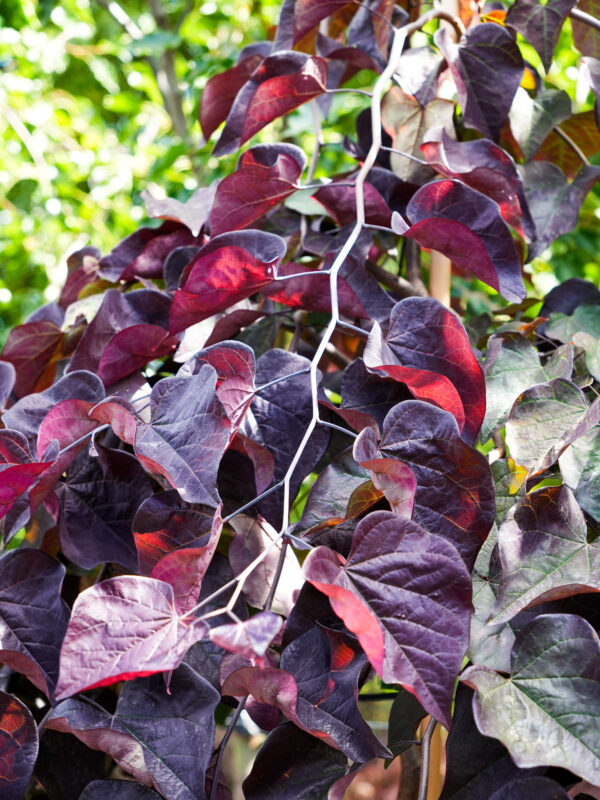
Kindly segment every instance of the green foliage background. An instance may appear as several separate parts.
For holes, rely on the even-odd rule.
[[[185,199],[198,187],[231,172],[237,157],[213,158],[210,145],[203,142],[197,120],[199,98],[208,78],[234,64],[243,45],[266,39],[279,14],[280,0],[125,0],[120,4],[106,0],[0,0],[0,103],[4,111],[0,118],[0,183],[5,189],[0,198],[0,346],[11,328],[41,304],[55,298],[66,271],[66,255],[90,243],[105,253],[146,220],[141,191]],[[577,230],[555,242],[548,257],[536,260],[534,268],[541,293],[574,274],[600,282],[599,236],[600,192],[597,186],[586,201]],[[286,120],[275,122],[256,138],[294,141],[310,151],[315,140],[309,107],[302,107]],[[326,129],[326,142],[339,145],[350,129],[356,107],[364,105],[365,98],[346,94],[335,98]],[[573,91],[577,79],[567,22],[550,79],[557,86]],[[338,171],[347,163],[341,147],[326,147],[321,160],[321,174]],[[156,76],[161,67],[174,69],[166,103]],[[373,76],[359,74],[352,84],[370,84]],[[166,108],[174,96],[182,118]],[[590,108],[590,97],[585,97],[577,111]]]

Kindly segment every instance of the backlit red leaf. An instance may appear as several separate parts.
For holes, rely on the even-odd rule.
[[[0,695],[0,790],[2,794],[3,800],[22,800],[33,771],[38,752],[38,732],[35,720],[25,705],[15,697],[2,691]]]

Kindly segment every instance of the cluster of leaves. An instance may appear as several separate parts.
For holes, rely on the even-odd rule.
[[[356,140],[344,143],[358,167],[315,186],[300,183],[308,158],[291,143],[250,145],[227,177],[196,192],[189,202],[149,200],[148,211],[164,223],[139,229],[105,256],[91,246],[73,254],[61,296],[11,331],[0,359],[0,510],[5,553],[0,558],[0,657],[5,665],[0,703],[0,743],[7,800],[42,787],[49,798],[231,798],[220,766],[227,738],[214,750],[215,723],[232,711],[229,733],[244,710],[267,735],[243,787],[247,800],[340,797],[365,762],[402,755],[425,716],[449,729],[444,799],[561,798],[580,781],[600,785],[598,604],[600,492],[600,292],[585,280],[569,280],[539,301],[526,297],[523,264],[577,224],[578,208],[600,174],[585,158],[567,95],[551,87],[522,55],[515,31],[526,37],[546,70],[570,2],[516,2],[507,15],[464,12],[453,24],[461,38],[440,27],[428,46],[411,46],[410,36],[436,20],[437,10],[415,19],[389,1],[284,0],[274,42],[243,51],[236,66],[207,82],[199,117],[207,138],[223,124],[214,152],[231,154],[272,121],[311,100],[317,117],[327,114],[331,95],[360,69],[393,76],[395,85],[356,119]],[[512,303],[496,313],[465,321],[426,293],[419,275],[419,249],[439,251]],[[393,699],[386,746],[359,713],[360,689],[373,677]],[[600,33],[590,26],[576,39],[594,84]],[[111,780],[104,756],[134,778]]]

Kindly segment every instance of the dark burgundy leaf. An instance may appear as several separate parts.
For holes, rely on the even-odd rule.
[[[187,227],[194,237],[198,237],[200,232],[208,217],[217,189],[217,183],[215,182],[209,187],[200,187],[184,203],[172,198],[157,199],[148,191],[141,192],[141,196],[145,203],[148,216],[178,222]]]
[[[575,0],[550,0],[545,5],[531,0],[518,0],[510,8],[507,14],[505,22],[507,26],[513,28],[520,33],[533,45],[540,57],[546,73],[550,68],[555,48],[558,42],[562,26],[570,10],[575,4]]]
[[[164,476],[187,502],[215,505],[219,502],[216,480],[220,459],[228,444],[230,435],[230,422],[226,412],[216,393],[217,374],[213,367],[204,364],[196,375],[165,378],[154,385],[150,400],[151,422],[138,425],[134,447],[136,454],[146,469]]]
[[[499,206],[502,218],[522,236],[534,239],[535,229],[525,197],[523,184],[513,159],[506,151],[488,139],[482,139],[465,142],[458,142],[451,138],[443,128],[428,132],[427,139],[420,148],[427,159],[437,171],[449,178],[456,178],[495,201]]]
[[[552,89],[539,91],[535,97],[531,97],[524,89],[518,89],[510,114],[510,127],[515,139],[521,150],[526,161],[531,160],[554,127],[571,116],[571,100],[565,91]]]
[[[80,796],[78,800],[160,800],[160,796],[151,788],[132,781],[114,780],[97,780],[88,784]]]
[[[356,191],[354,187],[347,185],[348,177],[343,177],[343,186],[334,181],[319,189],[312,197],[323,206],[334,220],[341,226],[352,224],[356,217]],[[367,223],[386,227],[390,227],[391,215],[391,210],[388,204],[377,188],[367,181],[364,185],[364,202],[365,218]]]
[[[372,144],[372,130],[371,111],[369,107],[360,112],[356,118],[356,126],[357,142],[355,143],[347,138],[344,141],[344,147],[356,160],[363,161]],[[387,170],[391,170],[390,161],[390,153],[382,148],[375,161],[376,165]],[[388,148],[393,144],[390,135],[381,127],[382,143],[384,147]]]
[[[511,782],[495,792],[490,796],[489,800],[529,800],[534,797],[538,800],[570,800],[571,795],[559,784],[555,781],[549,778],[541,776],[534,776],[527,778],[521,778]]]
[[[212,629],[210,633],[211,640],[221,647],[229,651],[240,654],[250,659],[264,656],[268,648],[281,629],[283,622],[281,617],[270,611],[262,611],[243,622],[218,626]]]
[[[366,369],[363,359],[356,359],[344,371],[341,388],[342,404],[338,412],[355,430],[359,431],[374,423],[381,427],[386,416],[393,407],[404,400],[410,399],[411,395],[405,385],[384,376],[373,374]]]
[[[583,167],[573,181],[569,183],[559,168],[548,162],[536,161],[523,166],[522,170],[527,200],[536,227],[536,238],[528,249],[527,259],[531,260],[542,253],[557,237],[574,229],[577,223],[580,208],[585,198],[600,176],[600,167],[593,166]]]
[[[215,324],[210,335],[204,344],[204,347],[208,347],[225,340],[232,339],[238,335],[242,329],[246,328],[266,315],[266,311],[246,309],[239,309],[228,314],[224,314]]]
[[[572,23],[573,41],[576,48],[585,56],[589,56],[595,58],[600,58],[600,36],[598,30],[584,21],[573,19]],[[577,9],[598,19],[598,5],[597,0],[580,0],[577,4]]]
[[[351,0],[283,0],[278,23],[277,34],[274,47],[275,51],[287,49],[292,49],[292,47],[314,29],[322,20],[348,5]]]
[[[35,721],[27,707],[18,699],[4,692],[0,692],[0,790],[2,794],[3,800],[22,800],[32,774],[38,751],[38,733]]]
[[[207,141],[217,127],[225,120],[238,93],[264,59],[258,52],[240,60],[236,65],[231,68],[211,77],[206,84],[202,94],[199,115],[200,125],[204,136]]]
[[[137,554],[132,533],[132,519],[140,504],[153,493],[149,479],[137,460],[127,452],[109,449],[96,443],[97,458],[91,458],[83,452],[69,468],[66,484],[60,487],[61,511],[59,526],[61,548],[66,557],[83,569],[91,569],[101,563],[116,562],[129,571],[137,571]]]
[[[454,313],[432,298],[407,298],[396,305],[391,313],[388,332],[384,337],[376,322],[369,336],[364,355],[366,366],[378,369],[397,380],[404,382],[417,398],[427,400],[451,412],[455,416],[460,429],[464,423],[463,436],[469,442],[474,442],[485,416],[485,382],[482,370],[473,352],[463,325]],[[394,365],[410,369],[402,371],[393,369]]]
[[[411,693],[401,688],[394,698],[390,712],[388,727],[388,746],[394,757],[406,751],[416,739],[418,727],[421,721],[427,715],[418,699]],[[454,727],[456,727],[456,719],[454,719]]]
[[[96,371],[107,386],[147,364],[151,360],[169,354],[177,344],[177,340],[167,335],[168,319],[170,302],[167,296],[157,291],[145,289],[124,293],[114,289],[106,290],[100,309],[87,327],[71,360],[68,371],[85,370]]]
[[[0,559],[0,661],[14,670],[25,675],[37,687],[51,698],[57,680],[59,649],[67,626],[68,608],[59,595],[65,573],[65,567],[41,551],[22,549],[5,553]]]
[[[132,774],[138,780],[156,789],[162,797],[183,800],[205,800],[204,783],[205,773],[212,752],[214,732],[214,711],[219,701],[219,694],[207,681],[187,665],[183,664],[172,675],[168,694],[161,675],[129,681],[122,689],[114,715],[79,700],[72,699],[61,703],[54,709],[46,726],[53,729],[73,733],[89,747],[101,750],[111,755],[124,770]]]
[[[135,435],[140,418],[135,411],[131,403],[117,396],[110,396],[93,407],[89,413],[90,418],[104,424],[109,424],[112,428],[116,436],[128,444],[133,445],[135,439]]]
[[[215,512],[213,507],[206,507],[191,506],[183,501],[174,489],[150,497],[140,506],[133,520],[133,533],[138,553],[140,573],[149,576],[154,567],[164,555],[180,548],[194,548],[206,546],[212,529]]]
[[[526,292],[522,279],[520,259],[509,229],[502,219],[497,203],[479,192],[456,180],[443,180],[425,184],[412,198],[407,207],[407,215],[412,227],[397,229],[400,233],[416,240],[421,246],[435,249],[447,256],[458,266],[495,289],[506,299],[517,302],[525,298]]]
[[[391,453],[410,466],[417,479],[414,513],[414,519],[427,530],[445,537],[457,547],[467,565],[471,569],[478,551],[490,530],[495,514],[495,496],[491,472],[486,458],[460,438],[457,426],[451,415],[429,404],[411,400],[399,404],[387,416],[384,423],[380,449]]]
[[[250,773],[243,783],[244,797],[249,800],[322,800],[324,794],[335,781],[345,775],[347,770],[347,758],[340,752],[288,722],[281,725],[271,732],[259,750]]]
[[[49,800],[72,800],[79,797],[89,783],[104,776],[106,758],[105,754],[88,748],[74,736],[41,727],[39,752],[34,771],[35,778],[44,789]],[[77,769],[72,768],[76,762]]]
[[[165,262],[163,271],[164,277],[164,287],[166,291],[173,292],[177,289],[182,274],[185,268],[197,253],[200,248],[194,246],[178,247],[170,253]]]
[[[37,449],[37,458],[41,460],[52,441],[57,440],[60,449],[64,448],[94,430],[99,423],[92,419],[88,415],[94,404],[90,402],[76,399],[62,400],[52,407],[42,421],[38,432]]]
[[[446,728],[451,728],[451,706],[454,683],[460,669],[468,641],[471,595],[470,577],[454,546],[444,539],[428,532],[412,521],[400,518],[389,512],[372,512],[359,523],[354,534],[351,551],[347,561],[326,547],[320,547],[310,553],[304,565],[305,575],[314,586],[329,596],[334,611],[357,636],[372,665],[386,683],[399,683],[415,693],[426,710],[442,722]]]
[[[256,558],[276,540],[277,532],[260,516],[255,519],[243,515],[239,515],[231,521],[235,534],[229,546],[228,555],[229,562],[234,573],[239,574]],[[281,552],[281,542],[277,543],[247,578],[244,584],[244,594],[249,604],[257,608],[263,607],[270,592]],[[294,606],[294,593],[302,587],[304,581],[296,555],[289,547],[286,553],[283,567],[276,591],[272,599],[272,610],[287,617]]]
[[[282,277],[288,275],[300,275],[294,278],[274,281],[261,289],[261,293],[275,301],[291,307],[311,311],[330,313],[331,309],[330,280],[328,275],[294,262],[288,262],[278,267],[278,275]],[[368,318],[368,314],[363,307],[358,297],[343,278],[337,277],[337,290],[340,313],[346,317],[355,318]]]
[[[425,106],[434,99],[437,89],[438,77],[442,67],[443,60],[433,47],[427,46],[423,47],[412,47],[404,51],[399,60],[396,74],[403,90],[408,94],[413,96],[421,106]]]
[[[294,457],[312,417],[312,400],[309,374],[293,377],[258,391],[245,417],[241,427],[242,433],[270,450],[275,460],[275,482],[283,479]],[[274,380],[301,370],[307,370],[309,363],[307,359],[283,350],[271,349],[257,361],[256,382],[258,386],[265,386]],[[307,444],[293,473],[290,484],[290,498],[294,498],[302,481],[315,465],[323,453],[329,440],[329,434],[326,429],[317,427]],[[279,489],[260,502],[259,510],[277,529],[281,523],[283,489]]]
[[[496,141],[506,120],[515,94],[521,82],[525,65],[514,37],[503,27],[494,23],[486,23],[473,26],[457,46],[446,29],[440,29],[435,36],[435,42],[447,60],[455,81],[465,124],[478,130],[485,136]]]
[[[284,242],[279,236],[261,231],[234,231],[214,238],[202,248],[184,270],[179,287],[174,295],[170,316],[170,332],[175,333],[218,312],[222,311],[254,293],[274,279],[276,266],[285,253],[286,247]]]
[[[474,722],[472,706],[473,691],[463,684],[459,684],[457,688],[453,721],[453,728],[449,735],[447,745],[447,770],[440,800],[489,800],[491,792],[518,777],[528,777],[536,774],[536,770],[523,770],[515,765],[503,744],[496,739],[481,734]]]
[[[194,236],[186,226],[176,222],[167,221],[157,228],[141,228],[118,244],[111,253],[100,260],[100,276],[112,282],[135,280],[139,278],[162,278],[163,266],[168,254],[177,247],[202,244],[202,239]]]
[[[268,57],[259,65],[248,80],[239,91],[227,117],[225,127],[213,151],[215,155],[222,155],[233,152],[271,121],[291,111],[300,105],[318,96],[326,91],[327,74],[327,63],[324,59],[307,55],[299,52],[283,51]]]
[[[61,699],[86,689],[175,669],[180,663],[187,649],[195,642],[205,637],[208,630],[206,623],[190,617],[184,619],[178,615],[172,585],[159,580],[136,576],[123,576],[106,580],[81,592],[75,602],[60,654],[60,673],[56,697]]]
[[[14,387],[16,378],[16,370],[12,363],[5,361],[0,361],[0,414],[6,406]]]
[[[539,315],[547,318],[553,313],[562,313],[566,315],[571,315],[579,305],[600,305],[600,292],[594,284],[580,278],[570,278],[554,288],[546,295]]]
[[[67,258],[68,276],[59,298],[58,302],[61,308],[65,309],[72,303],[79,299],[79,295],[84,288],[98,279],[99,260],[101,255],[97,247],[87,246],[73,253]]]
[[[173,586],[175,605],[178,614],[183,615],[191,611],[198,601],[202,580],[214,555],[219,539],[222,528],[222,521],[219,508],[215,516],[210,536],[206,544],[198,548],[181,548],[166,554],[152,569],[151,578],[163,581]]]
[[[40,321],[22,324],[12,329],[9,334],[1,354],[2,360],[13,365],[16,373],[16,378],[12,391],[17,398],[21,398],[37,390],[44,389],[52,382],[53,370],[48,366],[60,352],[60,346],[63,340],[64,334],[54,322],[48,321]]]
[[[367,69],[374,71],[379,71],[382,60],[380,56],[376,59],[372,57],[357,43],[343,45],[318,31],[316,43],[316,51],[319,56],[329,59],[327,89],[333,89],[338,88],[340,84],[345,82],[356,70]],[[325,116],[324,101],[327,105],[331,100],[331,95],[327,95],[318,99],[319,105]]]
[[[240,156],[236,169],[219,183],[210,215],[210,231],[213,236],[229,231],[249,227],[251,223],[280,203],[298,188],[297,183],[306,165],[306,156],[299,147],[289,144],[255,145]]]
[[[383,493],[390,504],[392,510],[397,516],[411,519],[412,515],[416,488],[416,480],[413,472],[407,465],[396,459],[383,457],[378,451],[377,444],[377,434],[373,428],[368,427],[363,429],[355,441],[353,452],[354,457],[361,466],[370,472],[372,482],[375,488]]]
[[[585,157],[592,158],[600,149],[600,134],[594,110],[590,110],[577,114],[573,114],[560,125],[560,131],[570,139],[579,149]],[[556,129],[553,129],[542,143],[536,155],[535,160],[549,161],[557,165],[569,179],[573,179],[577,174],[582,164],[581,156],[573,150],[571,143],[567,143],[561,136]]]

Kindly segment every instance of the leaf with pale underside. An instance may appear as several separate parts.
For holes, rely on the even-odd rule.
[[[510,113],[510,127],[526,161],[530,161],[535,155],[543,142],[554,127],[571,116],[571,100],[565,91],[553,89],[545,89],[539,92],[533,97],[520,87],[516,93]]]
[[[591,625],[580,617],[567,614],[552,614],[538,616],[518,634],[513,650],[511,675],[507,678],[483,666],[471,666],[464,672],[461,679],[477,690],[474,702],[474,716],[480,731],[503,742],[519,767],[551,766],[563,767],[596,785],[600,783],[600,733],[597,725],[589,723],[600,715],[600,657],[598,637]]]
[[[148,190],[142,191],[141,196],[145,203],[148,216],[156,218],[175,220],[188,227],[194,237],[197,237],[208,216],[217,188],[217,184],[213,182],[210,187],[200,187],[184,203],[173,198],[157,199]]]
[[[600,519],[600,428],[596,426],[574,441],[563,453],[559,459],[559,466],[564,482],[573,492],[577,501],[583,510],[596,519]]]
[[[384,494],[395,514],[400,517],[411,519],[413,510],[416,487],[416,478],[410,467],[396,459],[386,458],[382,456],[377,447],[377,437],[373,428],[368,427],[363,429],[355,441],[353,449],[353,455],[356,461],[364,468],[369,470],[374,487]]]
[[[22,800],[31,777],[38,752],[38,732],[35,720],[25,705],[15,697],[2,691],[0,695],[0,790],[3,800]]]
[[[335,612],[358,638],[372,665],[385,682],[402,684],[415,693],[427,711],[449,728],[452,724],[450,711],[453,686],[467,646],[471,599],[470,577],[454,546],[441,537],[429,533],[412,521],[396,517],[390,512],[374,512],[363,519],[356,528],[347,562],[327,547],[319,547],[311,552],[304,565],[306,579],[328,596]]]
[[[600,591],[600,544],[588,541],[586,520],[571,491],[566,487],[546,487],[533,492],[520,500],[508,513],[499,530],[498,542],[502,568],[502,577],[490,620],[497,624],[507,621],[527,606],[587,591]]]
[[[174,591],[171,585],[160,580],[136,576],[123,576],[106,580],[85,590],[77,597],[61,650],[59,680],[56,697],[62,699],[91,687],[109,685],[115,682],[175,669],[180,663],[187,649],[195,642],[205,637],[209,627],[203,621],[180,617],[176,609]]]

